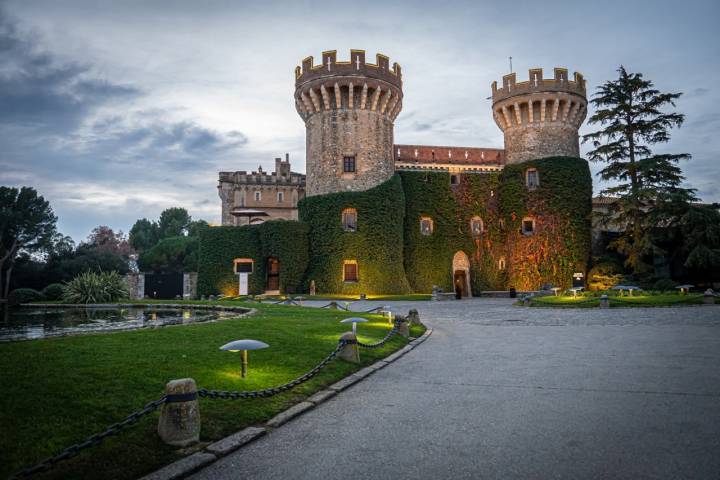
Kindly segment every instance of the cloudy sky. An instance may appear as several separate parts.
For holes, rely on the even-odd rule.
[[[351,48],[365,49],[371,58],[379,51],[403,66],[404,109],[396,122],[396,143],[502,147],[502,135],[491,119],[490,83],[509,71],[509,55],[521,81],[529,68],[562,66],[585,73],[590,89],[615,76],[617,65],[642,73],[664,91],[684,92],[677,108],[687,116],[685,125],[675,133],[668,151],[692,153],[694,159],[683,165],[689,182],[706,201],[720,201],[720,86],[720,4],[717,0],[673,2],[659,0],[553,1],[332,2],[89,0],[0,0],[0,185],[32,185],[50,200],[59,217],[59,230],[81,241],[92,227],[102,224],[127,231],[138,217],[156,218],[164,207],[183,206],[195,217],[219,222],[220,204],[216,189],[218,170],[272,169],[273,158],[289,151],[294,170],[304,172],[304,128],[293,104],[294,68],[302,58],[336,48],[340,60],[347,60]]]

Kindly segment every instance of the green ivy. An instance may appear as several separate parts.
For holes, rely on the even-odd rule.
[[[306,284],[314,280],[318,293],[369,294],[379,293],[392,294],[408,293],[410,289],[403,266],[403,224],[405,199],[399,176],[395,174],[391,179],[378,186],[363,192],[344,192],[308,197],[299,202],[300,219],[310,226],[310,258]],[[346,208],[355,208],[358,215],[356,232],[343,231],[341,220],[342,211]],[[343,260],[356,260],[358,264],[359,282],[343,282]]]
[[[238,258],[252,258],[254,262],[254,272],[248,276],[248,293],[257,294],[265,292],[267,258],[276,257],[280,263],[279,289],[284,293],[295,293],[301,291],[303,278],[308,262],[308,226],[296,221],[275,220],[256,225],[237,227],[226,226],[209,228],[201,232],[198,266],[198,295],[206,295],[222,293],[228,295],[237,294],[238,279],[233,270],[233,259]]]
[[[449,292],[453,290],[453,257],[460,250],[470,258],[470,283],[473,294],[478,295],[481,291],[503,289],[505,285],[505,273],[498,268],[498,261],[504,254],[503,233],[498,221],[498,175],[494,173],[461,173],[458,185],[451,185],[450,173],[444,172],[400,172],[406,199],[405,232],[404,243],[405,257],[404,262],[409,281],[415,292],[430,292],[434,284]],[[480,216],[484,225],[484,232],[477,238],[473,238],[470,227],[473,216]],[[420,220],[424,215],[433,219],[433,231],[431,235],[423,235],[420,230]]]
[[[508,285],[522,290],[535,289],[546,283],[561,287],[569,287],[572,283],[572,273],[577,272],[585,273],[590,254],[591,242],[592,180],[587,162],[581,158],[561,157],[550,157],[506,166],[500,174],[500,212],[507,228],[508,272]],[[540,186],[530,191],[525,184],[525,173],[528,168],[538,169]],[[524,217],[533,217],[536,221],[535,233],[529,237],[521,233],[521,222]]]

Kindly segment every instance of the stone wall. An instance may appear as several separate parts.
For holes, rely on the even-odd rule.
[[[505,151],[509,163],[517,163],[542,158],[556,156],[579,157],[579,141],[578,128],[567,124],[560,123],[558,124],[530,124],[510,129],[505,132]]]
[[[198,275],[195,271],[190,273],[183,273],[183,299],[193,299],[197,298],[197,279]]]
[[[144,298],[145,280],[145,273],[128,273],[125,277],[128,287],[130,299],[135,300],[141,300]]]
[[[364,191],[380,184],[392,177],[395,169],[392,152],[393,146],[393,125],[391,120],[378,112],[363,110],[352,110],[342,109],[323,112],[312,116],[306,121],[307,175],[307,184],[306,191],[308,196],[344,191]],[[343,160],[344,156],[355,156],[356,173],[343,173]]]

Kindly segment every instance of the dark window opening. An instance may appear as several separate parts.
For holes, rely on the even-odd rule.
[[[344,156],[343,161],[343,172],[346,173],[355,173],[356,171],[356,160],[355,156]]]
[[[353,262],[345,262],[344,265],[343,278],[345,282],[358,282],[358,267],[357,263]]]

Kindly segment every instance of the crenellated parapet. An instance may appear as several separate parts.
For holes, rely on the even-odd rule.
[[[529,81],[517,82],[515,73],[503,76],[503,86],[499,89],[496,81],[492,83],[493,116],[497,125],[505,134],[505,148],[508,163],[516,163],[537,158],[560,155],[578,157],[579,151],[578,130],[587,115],[587,104],[585,80],[581,73],[575,73],[572,81],[568,77],[568,70],[563,68],[554,68],[554,78],[549,79],[543,78],[543,69],[529,69]]]
[[[316,66],[312,57],[308,57],[295,69],[296,87],[295,98],[296,108],[301,117],[306,120],[314,114],[332,110],[365,110],[378,113],[393,122],[402,109],[402,78],[400,66],[395,62],[390,68],[389,58],[381,54],[376,54],[376,63],[366,63],[365,50],[350,50],[350,61],[338,61],[336,51],[322,52],[322,62]]]

